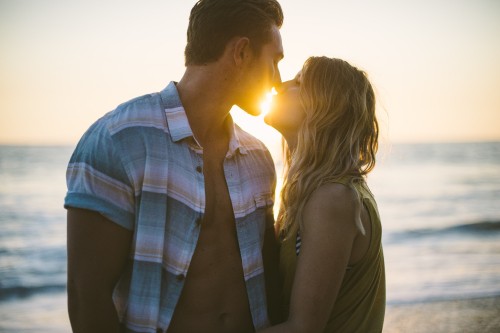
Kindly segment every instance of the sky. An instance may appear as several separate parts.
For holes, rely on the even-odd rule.
[[[308,57],[322,55],[344,59],[367,72],[377,93],[382,142],[432,142],[500,140],[500,0],[345,1],[325,0],[282,0],[281,4],[285,14],[285,20],[281,32],[286,56],[279,66],[283,80],[293,78]],[[84,132],[95,120],[121,103],[137,96],[162,90],[171,80],[180,80],[184,70],[184,50],[189,12],[195,1],[187,0],[106,1],[48,0],[0,0],[0,144],[75,144]],[[235,107],[232,111],[235,120],[269,145],[279,145],[279,135],[262,123],[262,118],[251,118]]]

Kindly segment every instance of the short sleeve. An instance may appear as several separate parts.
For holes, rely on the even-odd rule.
[[[92,125],[83,136],[74,151],[69,162],[66,174],[67,190],[64,204],[65,208],[77,208],[86,209],[98,212],[118,225],[130,230],[134,229],[134,191],[119,153],[113,139],[106,125],[107,117],[105,116]]]

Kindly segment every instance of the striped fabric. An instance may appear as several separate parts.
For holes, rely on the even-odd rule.
[[[203,216],[205,208],[203,165],[203,151],[195,142],[175,85],[172,81],[163,91],[137,98],[123,104],[94,123],[84,135],[73,153],[67,171],[67,194],[64,206],[97,211],[121,226],[135,232],[129,266],[114,290],[114,302],[126,332],[154,332],[167,330],[180,295],[200,231],[199,221]],[[272,210],[276,177],[271,156],[263,144],[230,122],[231,138],[224,165],[224,170],[235,216],[237,233],[248,297],[255,329],[266,327],[268,323],[263,270],[262,249],[265,228],[271,228],[274,221]]]
[[[295,250],[297,257],[300,253],[300,249],[302,244],[302,240],[300,234],[300,230],[298,230],[297,233],[296,241],[295,246]]]

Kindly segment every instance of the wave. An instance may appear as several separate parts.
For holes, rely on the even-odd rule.
[[[477,232],[484,233],[482,232],[500,231],[500,221],[486,221],[482,222],[479,222],[470,224],[466,224],[455,226],[449,227],[442,230],[442,231],[447,232]]]
[[[428,237],[454,235],[484,236],[500,234],[500,220],[496,221],[484,221],[466,224],[456,225],[443,228],[429,228],[409,230],[392,232],[387,235],[389,241],[394,241],[407,239],[424,238]]]
[[[66,291],[66,284],[52,284],[54,285],[30,286],[31,287],[25,286],[18,286],[12,287],[0,288],[0,301],[18,298],[26,298],[32,296],[36,294],[45,293],[50,293],[61,292]]]

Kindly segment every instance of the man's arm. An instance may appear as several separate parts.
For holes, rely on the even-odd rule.
[[[67,213],[67,243],[68,265],[68,310],[72,328],[74,332],[119,332],[119,323],[117,315],[112,299],[113,290],[123,271],[128,260],[132,236],[132,231],[126,229],[109,220],[97,212],[82,209],[70,208]]]

